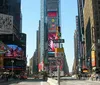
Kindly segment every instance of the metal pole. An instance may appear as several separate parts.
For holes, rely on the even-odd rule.
[[[13,76],[13,65],[14,61],[12,59],[11,63],[12,61],[12,78]]]
[[[58,85],[60,85],[60,69],[58,64],[57,68],[58,74]]]

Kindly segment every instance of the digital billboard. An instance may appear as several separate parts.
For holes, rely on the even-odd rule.
[[[59,6],[58,2],[59,4],[59,0],[46,0],[47,7],[47,11],[57,11]]]
[[[9,49],[6,53],[6,55],[4,56],[9,57],[19,57],[19,56],[23,57],[24,55],[24,51],[21,49],[23,48],[21,48],[16,45],[7,45]]]
[[[57,47],[57,44],[53,43],[53,40],[58,39],[56,35],[56,33],[48,33],[48,51],[51,52],[55,52],[55,47]]]
[[[49,12],[47,13],[48,17],[57,17],[57,12],[56,11],[54,12]]]
[[[57,12],[48,12],[47,14],[48,18],[47,16],[48,28],[48,32],[56,32],[56,28],[58,25],[58,23]]]
[[[95,51],[91,51],[91,56],[92,62],[92,66],[96,66],[96,55]]]

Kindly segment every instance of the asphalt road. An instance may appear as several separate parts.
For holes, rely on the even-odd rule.
[[[0,83],[0,85],[49,85],[47,82],[42,80],[43,79],[37,79],[29,78],[26,80],[14,80],[6,82],[4,82]],[[70,77],[64,77],[66,78],[63,77],[62,76],[60,85],[100,85],[100,81],[96,81],[86,80],[77,80]]]
[[[6,82],[1,82],[0,85],[50,85],[45,81],[41,80],[43,79],[37,79],[29,78],[25,80],[14,80]]]

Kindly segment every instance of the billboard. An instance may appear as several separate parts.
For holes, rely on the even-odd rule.
[[[0,68],[3,68],[3,55],[2,57],[0,53]]]
[[[91,51],[91,54],[92,66],[96,66],[96,55],[95,51]]]
[[[57,11],[53,12],[49,12],[47,13],[48,19],[47,17],[48,27],[48,32],[56,32],[56,28],[58,25],[58,24]]]
[[[48,17],[57,17],[57,12],[55,11],[51,12],[49,12],[47,13]]]
[[[58,5],[59,1],[60,0],[48,0],[46,1],[47,7],[47,11],[57,11],[59,7],[59,3]]]
[[[24,51],[21,49],[23,48],[21,48],[16,45],[7,45],[9,49],[9,51],[8,49],[5,55],[7,57],[24,57]]]
[[[51,58],[53,59],[49,59],[49,72],[51,69],[52,73],[53,71],[57,71],[57,67],[58,63],[60,67],[60,70],[63,70],[63,61],[64,63],[63,58],[59,59],[56,59],[58,60]]]
[[[0,12],[0,34],[12,34],[13,32],[13,16],[9,15],[1,14]]]
[[[48,33],[48,51],[51,52],[55,52],[55,48],[58,47],[58,44],[54,43],[53,40],[58,39],[56,35],[56,33]]]

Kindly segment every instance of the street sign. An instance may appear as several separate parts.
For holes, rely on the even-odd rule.
[[[64,48],[55,48],[55,52],[57,53],[58,52],[64,52]]]
[[[56,39],[58,40],[53,40],[54,43],[64,43],[65,42],[64,39]]]
[[[55,52],[55,57],[64,57],[64,52],[57,52],[56,54]]]

